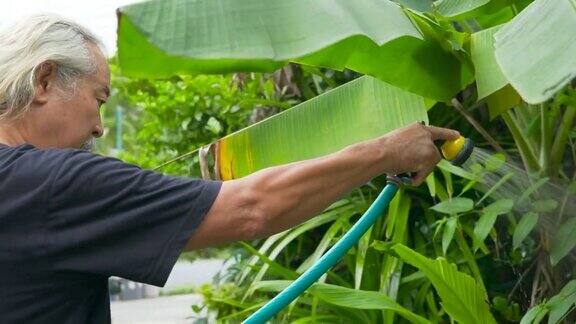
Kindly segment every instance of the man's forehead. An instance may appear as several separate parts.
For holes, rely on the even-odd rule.
[[[90,44],[90,50],[94,56],[96,61],[97,71],[94,76],[99,86],[103,90],[107,90],[107,93],[109,93],[110,71],[107,61],[102,51],[94,44]]]

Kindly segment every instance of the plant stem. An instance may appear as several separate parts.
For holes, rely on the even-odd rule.
[[[535,258],[533,262],[525,269],[523,273],[521,273],[517,281],[512,289],[509,293],[507,298],[508,302],[510,302],[516,290],[520,287],[521,283],[524,278],[535,265],[537,264],[538,258]]]
[[[550,157],[550,171],[558,170],[563,159],[566,146],[576,113],[576,106],[567,106],[562,119],[560,123],[558,131],[551,150]]]
[[[541,125],[541,142],[539,162],[542,169],[541,170],[545,176],[549,176],[550,174],[549,160],[551,148],[551,132],[549,119],[549,115],[547,111],[547,107],[544,103],[540,105]]]
[[[522,133],[514,116],[511,110],[508,110],[501,115],[506,124],[510,131],[518,147],[519,152],[524,163],[528,171],[533,172],[540,170],[540,167],[538,163],[535,155]]]
[[[483,126],[479,123],[464,109],[462,105],[458,100],[454,98],[451,102],[452,106],[461,114],[465,117],[470,124],[479,132],[496,151],[501,153],[505,155],[508,161],[509,159],[507,154],[504,150],[492,136],[485,130]]]
[[[530,300],[530,304],[529,308],[530,308],[534,307],[537,303],[537,294],[539,287],[541,265],[540,261],[538,261],[536,270],[535,275],[534,274],[535,279],[532,285],[532,290]],[[539,256],[536,260],[540,260]]]
[[[520,129],[527,130],[522,134],[525,134],[525,138],[527,138],[527,142],[531,145],[531,147],[534,151],[540,148],[541,140],[540,136],[531,136],[528,132],[529,127],[540,118],[539,112],[536,112],[537,115],[534,114],[534,107],[529,105],[522,105],[514,110]]]

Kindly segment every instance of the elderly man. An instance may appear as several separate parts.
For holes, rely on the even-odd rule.
[[[180,252],[234,241],[264,237],[291,227],[315,215],[343,195],[378,175],[414,172],[414,184],[419,186],[441,158],[433,140],[454,139],[460,135],[453,130],[414,124],[369,141],[359,143],[323,157],[265,169],[241,179],[223,182],[164,176],[117,160],[89,153],[90,142],[103,134],[99,108],[109,97],[109,71],[98,40],[93,34],[73,22],[51,15],[39,15],[24,20],[0,34],[0,198],[0,323],[110,323],[108,277],[118,276],[159,286],[164,284]]]

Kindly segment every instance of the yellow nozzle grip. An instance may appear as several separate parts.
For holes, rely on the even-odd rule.
[[[465,138],[461,135],[458,139],[454,140],[446,141],[442,144],[441,149],[442,154],[446,160],[454,160],[460,152],[464,146],[465,142]]]

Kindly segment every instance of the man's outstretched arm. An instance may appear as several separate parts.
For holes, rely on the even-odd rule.
[[[414,185],[421,184],[441,158],[433,141],[455,139],[460,135],[456,131],[417,124],[413,124],[389,133],[379,138],[352,145],[332,154],[317,158],[264,169],[240,179],[223,182],[220,192],[201,225],[197,228],[187,244],[186,251],[241,240],[260,238],[282,231],[300,223],[316,215],[347,193],[365,183],[374,177],[384,173],[395,174],[406,172],[415,172]]]

